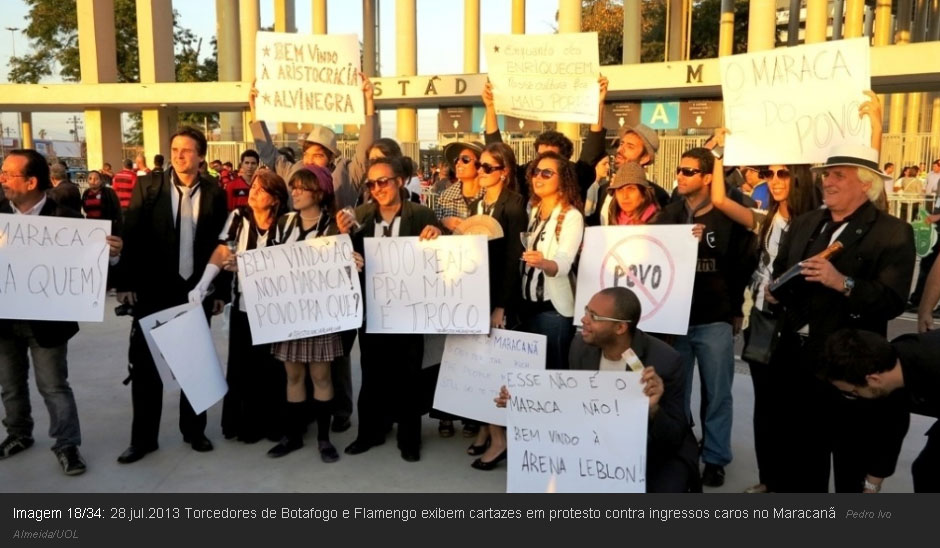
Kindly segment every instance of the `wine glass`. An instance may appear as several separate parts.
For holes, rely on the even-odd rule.
[[[523,245],[524,251],[529,251],[530,239],[532,236],[532,232],[526,231],[520,232],[520,239]],[[523,260],[520,256],[520,260]]]

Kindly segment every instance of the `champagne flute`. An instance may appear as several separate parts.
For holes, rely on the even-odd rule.
[[[532,232],[526,231],[520,232],[520,239],[523,245],[524,251],[529,251],[529,243],[532,236]],[[521,256],[520,259],[521,261],[525,261]]]

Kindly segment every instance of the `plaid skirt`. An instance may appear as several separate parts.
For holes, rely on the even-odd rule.
[[[339,332],[275,343],[271,345],[271,353],[279,360],[305,363],[314,362],[328,362],[343,355],[343,349]]]

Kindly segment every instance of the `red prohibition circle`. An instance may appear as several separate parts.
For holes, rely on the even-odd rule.
[[[600,287],[605,288],[604,278],[607,271],[608,261],[612,260],[623,269],[625,273],[639,290],[652,305],[651,310],[644,310],[640,321],[649,319],[657,313],[668,299],[675,280],[675,264],[672,256],[665,245],[659,239],[644,235],[633,235],[624,238],[617,242],[605,256],[602,262],[600,272]],[[631,243],[636,240],[642,240],[660,249],[667,261],[668,273],[668,282],[663,297],[657,300],[649,290],[634,276],[629,273],[628,265],[624,264],[624,259],[617,254],[617,250],[620,246]]]

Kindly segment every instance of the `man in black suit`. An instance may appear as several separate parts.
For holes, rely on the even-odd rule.
[[[902,335],[889,342],[883,337],[871,332],[846,329],[838,331],[827,340],[823,356],[823,375],[848,399],[882,400],[900,396],[909,412],[937,418],[940,414],[940,331]],[[912,473],[915,492],[940,492],[940,420],[927,431],[927,444],[912,464]]]
[[[815,169],[822,172],[825,209],[812,211],[793,220],[782,240],[773,267],[774,280],[793,267],[801,272],[770,292],[770,301],[782,303],[785,313],[779,325],[781,337],[769,364],[774,392],[771,396],[775,436],[769,486],[771,491],[826,492],[829,487],[830,458],[833,463],[835,486],[837,492],[876,492],[884,478],[893,473],[907,418],[906,408],[886,402],[878,407],[843,398],[830,384],[816,377],[819,360],[826,338],[841,328],[856,328],[886,335],[887,323],[903,311],[911,285],[915,256],[912,227],[878,209],[873,202],[881,196],[886,175],[879,171],[877,150],[861,145],[841,145],[834,148],[827,164]],[[819,255],[838,240],[843,249],[827,260]],[[879,423],[895,426],[879,428]]]
[[[31,356],[37,385],[50,414],[50,434],[56,441],[52,448],[65,474],[78,475],[86,471],[86,464],[78,450],[81,440],[80,426],[74,394],[68,382],[67,341],[78,332],[78,325],[74,322],[0,319],[0,384],[5,414],[3,422],[9,436],[0,444],[0,460],[10,457],[33,446],[31,411],[28,386],[29,366]],[[0,176],[4,198],[0,203],[0,214],[70,217],[82,217],[76,211],[59,205],[45,193],[51,186],[49,166],[42,155],[31,149],[14,150],[4,159]],[[108,236],[112,258],[121,252],[121,238]]]
[[[129,354],[133,409],[131,446],[117,459],[121,463],[133,463],[158,448],[159,423],[162,410],[162,383],[138,323],[138,319],[163,309],[188,302],[188,294],[195,286],[218,242],[218,236],[228,216],[225,194],[216,182],[199,174],[199,164],[204,161],[207,148],[206,137],[194,128],[181,128],[170,140],[172,168],[160,174],[142,176],[134,187],[130,205],[125,213],[125,231],[126,249],[118,269],[117,289],[119,302],[133,305],[134,319],[131,332]],[[185,396],[181,393],[179,425],[184,441],[200,452],[213,450],[212,443],[205,437],[206,413],[196,414]],[[215,300],[214,308],[221,312],[221,301]],[[224,281],[216,281],[216,287],[226,287]]]
[[[698,451],[696,441],[684,411],[685,379],[680,355],[670,346],[638,329],[637,325],[642,314],[641,304],[634,293],[625,287],[605,288],[593,296],[587,305],[582,319],[583,331],[572,340],[568,363],[572,370],[641,371],[644,392],[649,398],[646,483],[648,492],[701,492],[701,483],[698,468]],[[505,385],[496,401],[502,408],[510,397]]]

